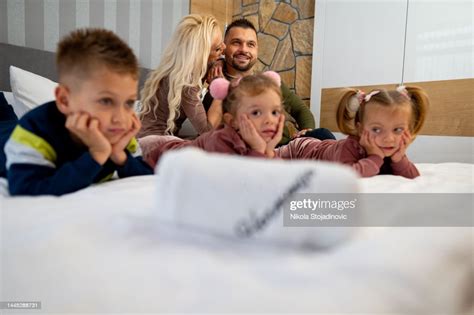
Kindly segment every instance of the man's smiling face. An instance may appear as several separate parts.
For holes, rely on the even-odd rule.
[[[225,37],[225,43],[226,47],[225,52],[225,56],[227,65],[240,72],[245,72],[250,70],[256,63],[258,55],[257,35],[254,30],[250,28],[232,27]]]

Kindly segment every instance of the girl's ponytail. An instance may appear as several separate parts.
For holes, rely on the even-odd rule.
[[[358,121],[360,109],[359,109],[361,101],[359,97],[358,98],[359,91],[355,89],[346,89],[340,101],[339,102],[336,116],[337,126],[341,132],[347,135],[357,135],[356,120]]]
[[[411,87],[407,86],[406,88],[407,95],[410,99],[412,104],[413,118],[413,127],[412,134],[415,135],[419,133],[424,124],[429,106],[430,102],[428,96],[424,90],[418,87],[413,86]]]

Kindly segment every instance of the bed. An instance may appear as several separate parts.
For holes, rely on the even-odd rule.
[[[156,202],[157,182],[165,180],[158,174],[111,181],[60,197],[9,197],[6,180],[0,179],[1,278],[0,301],[7,302],[25,301],[41,303],[41,310],[29,310],[33,313],[268,313],[276,313],[447,314],[472,314],[474,310],[474,230],[472,226],[408,227],[360,227],[344,242],[323,250],[309,250],[242,241],[184,229],[156,219],[156,213],[161,211]],[[422,176],[412,180],[394,176],[381,176],[356,179],[361,193],[445,193],[472,194],[474,190],[474,163],[416,163]],[[7,95],[9,100],[16,102],[17,98]]]
[[[61,197],[1,197],[2,277],[2,301],[41,301],[43,312],[92,313],[125,312],[185,312],[206,313],[210,312],[265,313],[346,313],[449,314],[468,313],[473,301],[473,227],[369,227],[360,229],[352,239],[334,248],[323,251],[302,251],[216,238],[210,235],[192,233],[154,220],[156,179],[155,175],[116,180]],[[473,192],[471,164],[418,164],[422,177],[412,181],[397,177],[383,176],[359,180],[364,192],[377,192],[389,190],[427,192],[435,184],[438,191]]]

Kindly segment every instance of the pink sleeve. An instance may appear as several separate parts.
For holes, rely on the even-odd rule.
[[[371,177],[377,175],[380,171],[380,169],[383,163],[383,159],[376,155],[371,155],[369,156],[361,159],[356,162],[352,163],[352,168],[358,172],[362,177]]]
[[[321,140],[309,137],[302,137],[294,139],[287,144],[274,149],[275,157],[292,160],[293,159],[318,159],[317,154],[319,152]]]
[[[213,129],[211,125],[208,121],[206,112],[203,105],[198,96],[199,90],[197,87],[185,87],[182,93],[181,106],[186,116],[190,121],[193,126],[198,133],[198,134],[202,134]]]
[[[163,154],[167,151],[182,147],[190,144],[191,142],[172,136],[160,136],[152,135],[140,139],[140,145],[143,151],[143,160],[153,168],[154,168]]]
[[[355,170],[363,177],[369,177],[374,176],[378,174],[383,163],[383,159],[376,155],[370,155],[365,158],[365,151],[359,144],[359,143],[351,139],[347,139],[341,149],[340,155],[340,161],[345,164],[349,165]]]
[[[267,156],[264,154],[248,148],[244,142],[236,132],[226,127],[223,129],[215,130],[200,137],[198,137],[202,139],[206,138],[206,140],[202,142],[204,150],[212,152],[226,153],[229,154],[246,156],[263,157]]]
[[[393,175],[397,175],[412,179],[416,177],[420,176],[420,174],[416,167],[413,163],[408,160],[407,156],[404,156],[400,161],[396,163],[392,162],[391,164]]]

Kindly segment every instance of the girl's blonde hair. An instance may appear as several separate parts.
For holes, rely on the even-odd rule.
[[[411,108],[411,120],[409,125],[410,133],[414,136],[418,134],[424,123],[429,105],[429,99],[425,91],[418,87],[407,87],[401,89],[393,90],[388,90],[383,89],[377,90],[372,90],[368,95],[373,94],[368,101],[360,95],[366,95],[362,92],[355,89],[347,89],[343,95],[338,105],[337,114],[336,118],[338,127],[343,134],[358,136],[358,130],[357,125],[363,121],[364,113],[366,105],[370,103],[376,103],[385,106],[400,106],[409,105]]]
[[[235,79],[230,83],[228,92],[227,96],[223,101],[223,113],[229,113],[235,115],[238,107],[243,96],[249,96],[251,97],[259,95],[264,92],[268,90],[273,90],[279,97],[281,101],[282,98],[281,89],[277,82],[274,78],[270,77],[264,73],[249,75],[244,77]]]
[[[153,111],[156,120],[156,109],[158,106],[157,91],[162,80],[167,77],[169,78],[169,91],[167,96],[169,111],[165,133],[172,134],[175,128],[175,121],[179,116],[183,88],[188,87],[198,87],[202,90],[202,79],[205,75],[207,71],[207,64],[211,49],[213,37],[216,32],[220,31],[217,20],[211,15],[201,15],[191,14],[183,18],[178,25],[168,45],[165,49],[159,65],[156,69],[150,72],[141,92],[141,100],[142,106],[140,112],[140,118],[151,111]]]

